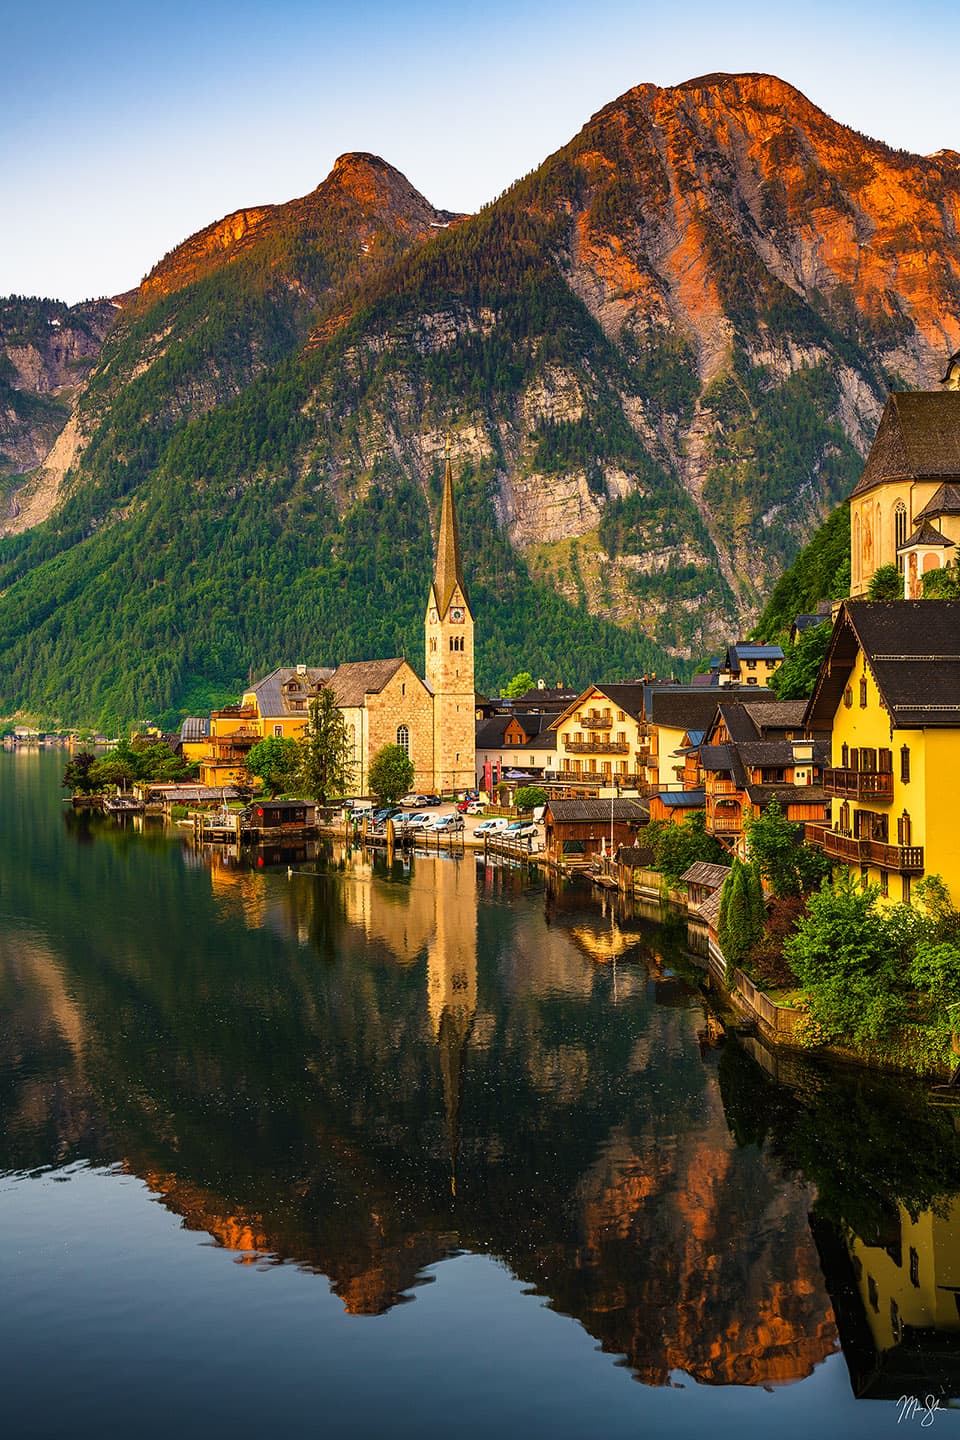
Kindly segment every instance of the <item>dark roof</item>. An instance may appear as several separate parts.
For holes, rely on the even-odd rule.
[[[207,739],[210,735],[211,722],[209,717],[189,717],[184,719],[180,727],[179,738],[181,742],[194,742]]]
[[[756,706],[751,702],[743,702],[743,707],[757,731],[758,736],[765,735],[772,730],[799,730],[803,729],[806,700],[783,700],[766,702]]]
[[[924,520],[904,542],[898,549],[898,554],[914,546],[926,545],[941,548],[945,546],[953,546],[955,542],[947,538],[928,521]]]
[[[938,487],[935,493],[915,518],[916,522],[926,519],[934,519],[944,515],[960,515],[960,485],[951,483],[944,483]]]
[[[792,628],[796,633],[801,634],[824,623],[828,619],[827,615],[819,613],[812,614],[808,613],[803,613],[795,616],[792,624]]]
[[[960,392],[945,391],[941,392],[898,392],[889,395],[861,478],[853,492],[855,497],[891,479],[949,479],[960,476]]]
[[[703,808],[706,802],[705,790],[701,788],[678,791],[664,791],[658,793],[657,798],[667,809]]]
[[[340,665],[328,681],[340,708],[357,707],[364,705],[364,695],[380,693],[405,662],[401,657],[384,660],[350,662]]]
[[[255,693],[261,717],[281,716],[296,713],[291,709],[283,689],[293,681],[302,686],[299,698],[315,695],[320,687],[330,679],[335,672],[327,667],[295,666],[280,666],[266,676],[247,687],[243,694]]]
[[[646,822],[649,817],[649,806],[644,802],[632,799],[588,799],[552,800],[546,806],[553,820],[561,822],[583,822],[611,820]]]
[[[700,861],[691,865],[680,877],[681,883],[705,885],[710,885],[716,888],[722,885],[730,872],[729,866]]]
[[[941,600],[878,602],[850,600],[843,603],[805,716],[807,728],[830,729],[859,651],[863,653],[895,728],[960,727],[960,601]]]
[[[497,748],[502,747],[504,735],[512,717],[505,714],[497,714],[477,723],[475,738],[476,749]]]
[[[752,767],[761,766],[788,766],[794,764],[794,742],[787,740],[765,740],[740,743],[737,748],[744,764]],[[821,736],[813,742],[813,763],[823,765],[829,763],[830,741]]]
[[[719,745],[701,746],[699,759],[701,768],[708,772],[725,771],[731,771],[733,766],[732,747],[726,744]]]
[[[597,689],[622,711],[635,719],[639,719],[642,713],[643,705],[644,686],[642,682],[625,684],[599,684],[592,688]]]
[[[705,730],[713,719],[718,705],[727,696],[734,698],[748,694],[753,698],[757,698],[758,693],[775,698],[772,692],[763,687],[737,687],[692,689],[674,687],[666,690],[652,692],[647,698],[647,718],[652,723],[688,732],[692,729]]]
[[[631,847],[620,846],[616,853],[616,860],[618,864],[635,868],[652,868],[655,857],[653,848],[636,846]]]
[[[697,908],[697,912],[703,921],[715,929],[718,925],[722,894],[722,885],[705,898]]]
[[[717,685],[717,680],[716,675],[709,672],[694,674],[691,680],[691,686],[699,688],[704,688]]]
[[[732,657],[739,660],[760,659],[772,660],[784,658],[782,647],[775,644],[758,644],[750,642],[738,642],[728,647],[728,659]]]
[[[541,712],[522,714],[513,712],[493,716],[478,724],[475,743],[477,748],[499,748],[503,746],[506,729],[516,720],[526,737],[524,744],[535,749],[556,750],[557,733],[549,728],[557,716],[552,712]],[[518,745],[513,749],[520,750]]]
[[[583,692],[571,690],[563,687],[535,687],[522,695],[506,702],[513,708],[528,711],[545,707],[559,711],[576,701]]]

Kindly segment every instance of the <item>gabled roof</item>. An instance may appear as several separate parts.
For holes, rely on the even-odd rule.
[[[804,718],[808,729],[830,729],[858,655],[862,651],[895,728],[960,728],[960,601],[938,600],[879,602],[848,600],[843,603]]]
[[[861,478],[853,492],[854,497],[867,492],[875,486],[894,479],[944,479],[960,478],[960,392],[893,392],[888,398]]]
[[[283,689],[293,680],[303,687],[298,698],[305,698],[316,693],[317,689],[329,680],[334,673],[330,667],[294,666],[281,666],[260,680],[246,687],[244,695],[254,693],[261,717],[284,716],[295,713],[289,704]]]
[[[721,886],[730,873],[729,866],[700,861],[693,864],[680,876],[681,883],[704,885],[709,885],[715,888]]]
[[[494,716],[478,724],[476,735],[476,745],[478,749],[502,748],[507,728],[514,722],[518,722],[526,737],[525,746],[534,750],[556,750],[557,734],[550,728],[556,716],[549,712],[539,712],[519,715],[514,712]]]
[[[951,547],[956,543],[947,538],[928,521],[924,520],[904,542],[898,549],[898,554],[915,546],[927,546],[939,548]]]
[[[580,708],[591,694],[598,692],[619,709],[638,721],[641,717],[643,709],[644,687],[643,682],[624,684],[613,684],[599,683],[588,686],[552,721],[553,727],[557,726],[573,712]]]
[[[944,483],[939,487],[931,498],[915,518],[917,522],[927,519],[932,520],[944,515],[960,515],[960,484],[950,483]]]
[[[546,807],[555,823],[583,823],[595,821],[633,821],[644,824],[649,819],[649,807],[646,802],[632,799],[586,799],[551,800]]]
[[[351,708],[363,706],[365,695],[380,693],[406,661],[402,657],[383,660],[351,662],[340,665],[328,681],[340,708]]]
[[[781,700],[779,701],[767,701],[757,705],[750,701],[743,702],[743,707],[754,726],[759,738],[774,730],[799,730],[803,729],[806,700]]]

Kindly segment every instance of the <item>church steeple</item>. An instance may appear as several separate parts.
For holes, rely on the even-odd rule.
[[[434,573],[434,593],[440,617],[445,617],[455,590],[459,587],[464,603],[469,605],[465,582],[463,577],[458,526],[454,501],[451,463],[448,455],[444,477],[441,514]]]

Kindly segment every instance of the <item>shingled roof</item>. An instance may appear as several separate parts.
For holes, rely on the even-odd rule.
[[[319,687],[328,681],[335,672],[329,667],[295,666],[280,666],[271,673],[247,687],[243,694],[254,694],[261,717],[280,717],[296,713],[291,706],[284,688],[294,681],[301,687],[295,698],[303,699],[315,695]]]
[[[960,515],[960,485],[951,483],[945,483],[940,485],[935,493],[915,518],[917,523],[927,519],[932,520],[944,515]]]
[[[595,821],[633,821],[643,824],[649,819],[649,807],[646,802],[632,799],[587,799],[551,800],[547,808],[554,822],[565,823],[583,823]]]
[[[329,683],[339,706],[343,708],[361,707],[364,703],[364,697],[368,694],[376,694],[383,690],[405,661],[402,657],[393,659],[350,662],[340,665],[330,678]]]
[[[808,728],[830,729],[858,654],[862,652],[895,728],[960,727],[960,601],[940,600],[880,602],[848,600],[843,603],[804,718]]]
[[[853,492],[857,496],[887,481],[897,479],[960,479],[960,392],[894,392],[889,396],[861,478]]]
[[[904,542],[898,549],[898,553],[915,546],[923,545],[940,548],[954,546],[955,542],[945,536],[928,521],[924,520]]]

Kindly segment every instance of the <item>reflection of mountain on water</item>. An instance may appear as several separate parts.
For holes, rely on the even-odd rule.
[[[737,1146],[729,1133],[714,1069],[699,1058],[700,1002],[663,971],[661,933],[621,916],[616,967],[588,956],[607,949],[612,920],[563,898],[546,924],[543,897],[525,898],[514,879],[467,858],[417,857],[410,868],[375,869],[362,854],[329,856],[318,874],[184,868],[175,850],[169,871],[155,863],[149,872],[151,911],[169,915],[165,934],[146,924],[92,954],[64,926],[58,963],[75,1007],[64,1015],[74,1040],[39,1057],[48,1075],[65,1076],[99,1126],[80,1153],[99,1162],[121,1158],[175,1211],[242,1257],[290,1259],[325,1275],[351,1312],[382,1313],[413,1288],[424,1268],[460,1247],[493,1253],[654,1384],[681,1368],[706,1382],[762,1383],[804,1375],[835,1346],[831,1317],[805,1220],[812,1194],[760,1145]],[[57,1115],[46,1115],[18,1135],[19,1165],[46,1164]],[[37,982],[30,1006],[63,1004]],[[658,1005],[651,979],[668,988],[670,1005]]]

